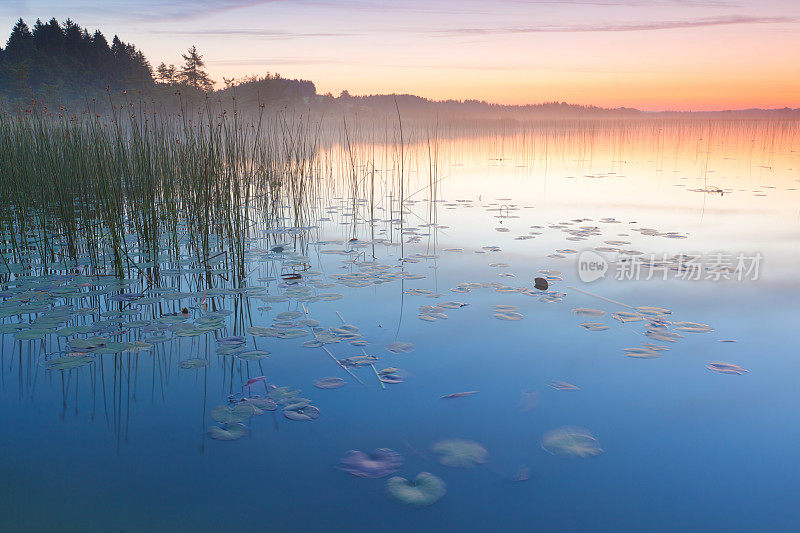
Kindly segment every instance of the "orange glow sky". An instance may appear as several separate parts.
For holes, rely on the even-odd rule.
[[[366,0],[346,1],[324,0],[140,0],[134,3],[120,0],[76,0],[66,3],[53,0],[13,0],[0,6],[0,24],[9,30],[19,16],[31,24],[38,18],[74,19],[77,23],[136,44],[152,62],[180,63],[180,52],[194,44],[204,53],[212,79],[270,72],[313,80],[319,93],[349,90],[352,94],[411,93],[431,98],[481,99],[502,103],[535,103],[554,100],[611,107],[624,106],[650,110],[705,110],[758,107],[800,107],[800,0],[443,0]]]

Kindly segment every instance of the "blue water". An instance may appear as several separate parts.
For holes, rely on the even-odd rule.
[[[342,300],[307,303],[308,316],[326,327],[356,324],[379,368],[402,368],[403,383],[381,387],[371,367],[351,369],[364,385],[351,378],[320,348],[301,347],[310,337],[284,339],[247,336],[247,347],[270,350],[268,359],[248,363],[215,354],[215,338],[242,333],[234,318],[244,308],[245,326],[269,326],[278,312],[304,309],[297,301],[267,303],[241,296],[218,297],[215,304],[235,310],[224,330],[197,337],[178,338],[136,354],[98,355],[92,364],[72,371],[46,371],[41,356],[53,351],[53,341],[17,341],[3,334],[0,397],[0,514],[3,531],[410,531],[797,531],[800,527],[796,487],[800,472],[797,456],[800,361],[795,356],[800,335],[796,326],[799,285],[791,271],[798,258],[796,218],[776,207],[771,232],[737,221],[763,217],[762,209],[724,211],[676,216],[676,202],[667,198],[662,210],[632,205],[571,205],[555,190],[544,200],[536,176],[520,183],[512,174],[505,183],[515,203],[535,206],[502,222],[513,231],[500,234],[490,204],[509,201],[475,198],[474,207],[440,211],[437,222],[450,227],[417,243],[375,248],[378,263],[391,265],[418,252],[439,257],[405,264],[406,271],[426,277],[361,288],[336,286],[315,291],[341,293]],[[762,277],[752,281],[603,281],[582,285],[574,257],[547,258],[556,248],[588,249],[622,237],[646,252],[768,250]],[[300,389],[322,413],[314,422],[290,421],[279,410],[251,418],[244,438],[228,442],[212,440],[206,433],[214,423],[208,414],[249,378],[264,375],[270,384]],[[405,457],[398,475],[411,478],[426,470],[446,481],[447,494],[428,508],[407,507],[386,496],[383,479],[360,479],[336,468],[345,451],[391,448]],[[666,307],[670,321],[691,321],[713,326],[711,333],[686,333],[674,344],[644,337],[644,322],[619,323],[610,314],[630,309],[622,305]],[[595,458],[554,456],[541,447],[542,434],[564,425],[589,428],[604,452]],[[454,437],[480,442],[489,452],[488,463],[464,470],[438,464],[430,445]],[[448,290],[464,282],[495,282],[530,289],[540,269],[560,270],[550,289],[565,293],[561,302],[541,302],[538,294],[504,294],[482,287],[465,294]],[[307,247],[312,266],[331,282],[336,274],[355,270],[345,256],[317,254],[316,250],[346,248],[343,243]],[[546,225],[584,215],[602,234],[579,242],[564,241],[565,234]],[[469,303],[434,322],[418,320],[418,307],[451,300]],[[335,216],[309,232],[309,240],[347,239]],[[676,241],[630,233],[632,219],[640,226],[688,233],[688,239]],[[670,348],[651,360],[626,357],[623,350],[649,341]],[[750,371],[742,375],[718,374],[705,368],[709,361],[730,361]],[[492,319],[493,305],[515,305],[524,316],[519,322]],[[326,376],[342,377],[347,386],[331,390],[316,389],[313,381]],[[339,359],[363,353],[344,341],[326,346]],[[280,274],[280,262],[252,262],[258,276]],[[394,341],[413,342],[414,352],[394,355],[383,348]],[[178,362],[191,357],[208,358],[209,367],[179,369]],[[522,391],[538,391],[538,405],[521,410]],[[604,317],[581,317],[571,311],[582,306],[607,311]],[[532,225],[545,226],[535,240],[514,241]],[[558,391],[547,385],[555,379],[575,384],[579,391]],[[495,189],[493,198],[505,198],[501,185],[470,182],[473,188]],[[583,322],[603,322],[609,330],[588,331],[578,325]],[[439,299],[404,292],[417,287],[442,295]],[[445,199],[462,198],[458,184],[449,184]],[[280,282],[250,282],[277,294]],[[470,397],[442,399],[445,394],[478,390]],[[601,216],[617,216],[624,224],[597,223]],[[528,480],[514,479],[523,465],[531,472]],[[614,303],[574,290],[571,286],[611,299]],[[501,252],[474,253],[489,244]],[[698,194],[680,190],[681,198],[698,199]],[[424,201],[412,211],[424,218]],[[493,262],[508,262],[508,268],[488,267]],[[461,253],[441,251],[458,245]]]

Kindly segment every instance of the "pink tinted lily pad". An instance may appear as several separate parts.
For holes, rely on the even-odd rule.
[[[741,366],[730,363],[724,362],[711,362],[705,366],[710,370],[719,373],[735,375],[739,375],[750,372],[748,370],[741,367]]]
[[[371,454],[356,450],[350,450],[341,458],[341,469],[357,477],[372,478],[377,478],[386,476],[397,471],[403,465],[403,458],[399,453],[387,448],[375,449]]]

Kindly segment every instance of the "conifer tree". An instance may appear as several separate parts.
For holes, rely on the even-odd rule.
[[[204,91],[209,91],[213,90],[214,83],[203,68],[205,65],[203,57],[198,51],[194,44],[182,57],[185,63],[180,72],[179,78],[181,82],[196,89]]]

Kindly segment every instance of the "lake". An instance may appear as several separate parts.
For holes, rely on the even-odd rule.
[[[313,185],[300,208],[286,189],[268,214],[251,212],[242,254],[244,281],[234,283],[231,253],[193,261],[190,241],[183,239],[178,259],[148,258],[133,242],[124,279],[93,275],[86,263],[40,271],[9,259],[2,275],[0,403],[1,515],[10,531],[227,531],[232,529],[294,531],[557,531],[798,531],[796,494],[800,362],[797,358],[800,249],[800,127],[793,121],[649,120],[408,128],[402,142],[382,140],[381,125],[320,143],[313,164]]]

